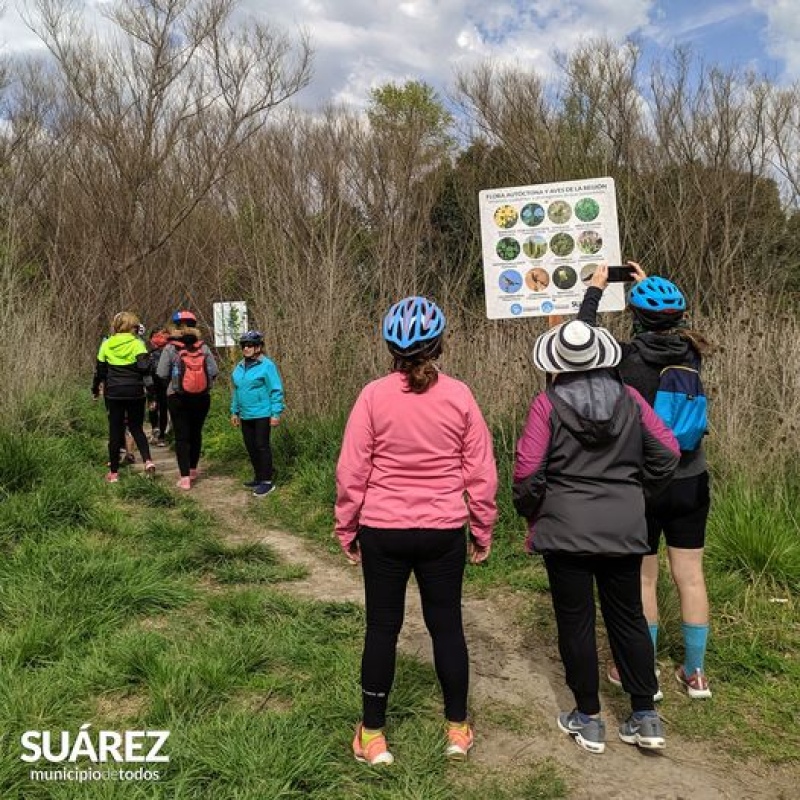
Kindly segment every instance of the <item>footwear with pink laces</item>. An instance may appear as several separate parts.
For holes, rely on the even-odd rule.
[[[388,765],[394,763],[394,758],[388,749],[385,737],[382,731],[369,736],[368,741],[364,741],[363,725],[359,723],[356,729],[355,736],[352,746],[355,759],[360,762],[369,764],[371,766],[383,764]]]
[[[104,478],[107,483],[116,483],[120,480],[117,472],[113,472],[109,471]]]
[[[695,699],[706,699],[712,696],[707,679],[700,667],[690,676],[687,675],[683,666],[680,666],[676,672],[676,679],[681,686],[685,689],[689,697]]]
[[[187,477],[182,477],[178,480],[176,484],[177,488],[184,490],[191,490],[191,480],[189,476],[185,476]]]
[[[447,729],[447,734],[448,744],[446,748],[446,753],[447,757],[453,760],[465,760],[469,751],[474,746],[474,733],[471,725],[467,723],[461,723],[457,724],[449,723]]]

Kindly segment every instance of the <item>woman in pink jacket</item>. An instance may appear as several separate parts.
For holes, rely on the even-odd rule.
[[[357,727],[353,747],[355,759],[374,765],[394,762],[383,734],[388,698],[394,679],[397,641],[403,622],[406,586],[412,571],[419,587],[424,619],[433,641],[435,667],[444,696],[449,758],[464,759],[473,743],[473,732],[467,720],[468,658],[461,613],[462,582],[467,554],[473,564],[488,558],[496,515],[497,476],[490,433],[468,386],[438,371],[434,361],[441,355],[445,318],[439,307],[424,297],[409,297],[393,305],[383,320],[383,336],[394,359],[392,373],[367,385],[359,395],[348,420],[337,467],[336,534],[349,561],[361,564],[364,576],[367,624],[361,671],[363,718]],[[468,541],[463,527],[468,522],[470,534]]]

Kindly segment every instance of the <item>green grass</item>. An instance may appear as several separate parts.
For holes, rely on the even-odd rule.
[[[742,475],[722,474],[715,478],[707,544],[706,573],[712,615],[707,667],[715,694],[709,703],[691,703],[678,690],[671,673],[683,656],[678,600],[664,563],[660,585],[661,628],[659,650],[668,691],[663,708],[672,729],[683,735],[711,741],[718,736],[727,736],[735,753],[783,763],[800,757],[800,726],[786,726],[786,710],[800,708],[800,611],[795,596],[800,583],[800,527],[798,523],[800,473],[787,468],[777,472],[769,483],[755,483]],[[338,545],[331,537],[335,491],[334,470],[344,424],[344,419],[286,421],[274,438],[278,480],[281,489],[253,510],[265,524],[282,524],[310,538],[328,552],[338,553]],[[476,593],[514,592],[530,600],[523,623],[532,627],[533,635],[556,653],[547,579],[540,560],[523,554],[524,525],[512,509],[510,491],[514,446],[518,432],[511,425],[498,425],[493,432],[500,481],[499,516],[491,558],[487,564],[466,569],[467,590]],[[240,449],[240,459],[228,462],[229,471],[244,475],[246,459]],[[620,697],[619,713],[626,711]]]
[[[0,434],[0,475],[3,497],[0,510],[0,794],[5,800],[51,798],[198,798],[257,800],[264,798],[424,798],[428,800],[476,800],[489,792],[500,798],[564,798],[566,786],[550,761],[528,760],[511,772],[493,772],[472,764],[456,769],[444,762],[439,689],[432,667],[401,655],[388,732],[398,761],[392,770],[368,770],[351,759],[350,739],[361,709],[358,679],[364,621],[360,605],[303,601],[274,588],[303,575],[303,569],[282,563],[265,544],[228,542],[217,535],[225,524],[157,479],[131,474],[114,487],[104,484],[103,407],[66,397],[64,414],[56,399],[39,398],[26,409],[33,432]],[[88,721],[92,730],[170,729],[169,765],[159,765],[163,778],[157,782],[34,782],[21,759],[20,736],[25,730],[76,731]],[[223,427],[219,403],[211,448],[228,448],[230,469],[244,471],[239,433]],[[300,478],[292,489],[312,499],[325,489],[327,464],[338,446],[326,433],[315,444],[329,443],[325,466]],[[284,457],[296,458],[306,439],[286,436]],[[330,514],[308,505],[297,516]]]

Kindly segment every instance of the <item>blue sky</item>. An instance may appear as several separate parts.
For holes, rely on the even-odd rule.
[[[315,107],[332,100],[362,106],[372,87],[391,81],[425,80],[441,91],[452,85],[455,72],[487,58],[548,72],[554,69],[551,57],[553,47],[569,51],[587,36],[605,35],[619,42],[632,37],[641,47],[646,58],[656,57],[677,43],[689,45],[708,62],[729,66],[755,67],[780,83],[800,79],[800,10],[798,0],[288,0],[241,0],[240,12],[270,22],[289,32],[302,25],[309,34],[315,50],[315,77],[300,99],[304,106]],[[37,39],[23,24],[20,14],[34,7],[29,0],[11,0],[0,20],[0,52],[11,53],[37,48]],[[110,0],[73,0],[85,6],[88,21],[99,18],[99,9]]]

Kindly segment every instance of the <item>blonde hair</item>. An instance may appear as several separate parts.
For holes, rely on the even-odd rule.
[[[113,333],[123,333],[132,332],[140,325],[140,321],[135,313],[126,311],[118,312],[113,318],[112,323],[112,329]]]

